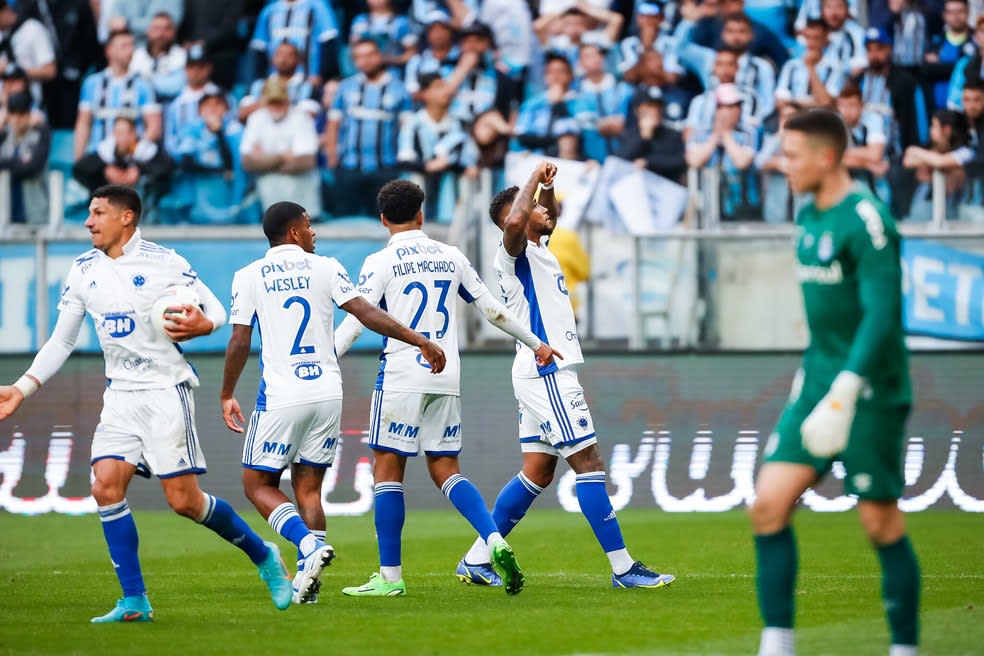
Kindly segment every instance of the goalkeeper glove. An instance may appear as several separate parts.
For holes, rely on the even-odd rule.
[[[835,378],[829,390],[801,425],[802,444],[814,457],[825,458],[830,457],[842,452],[847,445],[856,409],[856,404],[864,383],[862,378],[853,372],[842,371]]]

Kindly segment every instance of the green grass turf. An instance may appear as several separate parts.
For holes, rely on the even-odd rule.
[[[661,590],[615,590],[610,587],[607,564],[582,517],[560,511],[533,511],[510,539],[527,574],[527,587],[521,595],[508,598],[501,589],[472,588],[458,583],[451,572],[471,540],[465,522],[451,511],[409,513],[404,538],[405,598],[343,598],[340,588],[363,583],[377,563],[371,518],[329,518],[329,538],[340,555],[326,575],[319,605],[276,610],[247,558],[206,530],[166,512],[136,512],[142,540],[141,556],[156,615],[154,624],[92,626],[88,619],[109,609],[119,594],[96,518],[51,516],[26,518],[0,513],[0,653],[169,654],[475,654],[754,654],[759,631],[754,591],[754,559],[748,527],[742,514],[671,514],[629,509],[619,515],[633,556],[680,577],[672,588]],[[853,514],[823,515],[804,512],[796,518],[802,564],[797,595],[800,654],[886,654],[888,641],[879,594],[880,578],[874,554],[868,549]],[[923,569],[923,654],[954,655],[984,653],[984,556],[984,519],[955,512],[928,512],[908,517]],[[251,514],[249,519],[268,539],[272,531]]]

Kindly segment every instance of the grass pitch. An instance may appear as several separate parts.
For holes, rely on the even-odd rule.
[[[619,514],[632,555],[680,577],[671,589],[617,591],[610,587],[608,566],[582,517],[560,511],[533,511],[510,538],[528,578],[525,591],[514,598],[500,590],[463,586],[453,576],[454,567],[472,539],[465,521],[450,511],[409,513],[404,534],[404,568],[408,597],[372,599],[342,597],[340,588],[363,583],[378,563],[371,518],[329,518],[329,539],[340,556],[326,573],[320,604],[276,611],[249,560],[208,531],[165,512],[136,512],[143,566],[156,616],[154,624],[90,626],[89,618],[108,610],[120,594],[95,517],[46,516],[29,518],[0,514],[0,653],[7,654],[326,654],[750,654],[756,651],[759,628],[754,591],[754,558],[747,523],[741,513],[678,515],[630,509]],[[800,654],[886,654],[889,641],[879,596],[880,574],[853,514],[823,515],[804,512],[797,519],[801,566],[797,602]],[[928,512],[908,517],[923,571],[923,655],[982,654],[984,593],[984,518],[955,512]],[[250,521],[268,539],[273,532],[249,512]]]

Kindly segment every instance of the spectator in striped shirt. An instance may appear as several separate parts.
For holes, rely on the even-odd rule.
[[[323,81],[335,79],[339,75],[337,38],[339,34],[337,21],[330,4],[322,0],[275,0],[265,6],[258,17],[250,45],[254,58],[255,78],[264,78],[270,70],[268,64],[278,46],[284,41],[288,41],[294,45],[300,54],[300,67],[312,86],[319,87]]]
[[[625,19],[620,14],[583,0],[579,0],[562,13],[542,14],[534,23],[533,27],[542,47],[552,52],[563,53],[574,68],[577,62],[580,46],[587,41],[601,42],[609,46],[616,44]]]
[[[843,71],[850,77],[860,75],[864,71],[868,64],[864,38],[864,30],[858,22],[849,14],[847,0],[822,0],[821,9],[821,17],[828,27],[828,54],[840,62]]]
[[[420,100],[417,96],[419,90],[418,79],[422,74],[437,72],[446,77],[451,75],[458,64],[461,52],[455,42],[456,32],[450,16],[443,11],[435,10],[428,15],[425,33],[425,48],[410,58],[406,66],[404,80],[406,89],[416,100]]]
[[[776,102],[780,109],[785,103],[794,102],[800,107],[807,108],[820,106],[831,107],[844,82],[844,77],[840,62],[826,56],[826,48],[828,44],[828,27],[822,19],[809,19],[799,34],[807,47],[800,57],[788,60],[781,70],[776,87]]]
[[[272,72],[267,76],[254,81],[250,86],[248,93],[242,99],[239,109],[239,121],[245,123],[250,115],[263,106],[262,91],[267,80],[276,78],[286,87],[290,104],[314,116],[320,112],[320,104],[313,99],[314,89],[300,67],[300,53],[296,46],[289,41],[283,41],[275,48],[271,63]]]
[[[923,80],[929,87],[928,98],[936,108],[946,108],[950,80],[958,61],[965,56],[973,57],[978,50],[969,26],[969,9],[967,0],[946,0],[943,13],[944,25],[944,32],[933,37],[930,41],[921,71]]]
[[[586,159],[601,162],[618,148],[619,138],[625,126],[625,119],[634,91],[631,85],[618,81],[615,76],[606,71],[605,62],[607,51],[599,45],[586,44],[581,47],[579,61],[583,76],[577,82],[576,116],[580,127],[583,153]],[[660,113],[662,116],[662,97],[660,93]]]
[[[576,93],[572,90],[573,70],[566,54],[550,52],[546,56],[544,79],[546,90],[527,99],[520,108],[516,126],[516,150],[525,150],[538,154],[557,157],[563,152],[569,155],[573,149],[572,142],[577,143],[579,128],[576,117]]]
[[[184,85],[184,71],[187,55],[186,50],[176,42],[177,28],[173,18],[169,13],[162,11],[153,16],[147,28],[145,44],[136,49],[129,67],[129,72],[141,75],[150,80],[154,88],[158,100],[165,103],[176,97]]]
[[[358,73],[342,81],[333,100],[324,137],[324,149],[329,167],[334,169],[335,187],[343,192],[335,195],[334,214],[339,215],[377,216],[378,211],[375,205],[376,192],[382,185],[398,176],[397,146],[401,122],[410,116],[411,100],[402,82],[387,71],[377,44],[373,40],[365,39],[352,46],[351,56]]]
[[[884,178],[889,168],[886,150],[887,138],[884,121],[876,114],[866,111],[860,90],[855,84],[847,84],[841,91],[836,100],[836,108],[848,127],[850,139],[843,160],[854,179],[862,181],[874,191],[876,187],[876,180]]]
[[[662,29],[664,18],[660,5],[655,2],[646,1],[639,4],[636,14],[636,22],[638,34],[629,36],[622,41],[619,47],[619,61],[617,69],[620,75],[624,75],[639,64],[643,53],[651,49],[659,52],[663,57],[663,64],[667,80],[674,85],[685,72],[677,58],[672,36],[666,31]]]
[[[717,52],[712,70],[714,84],[691,101],[683,132],[684,141],[689,143],[696,130],[702,130],[713,123],[717,105],[715,90],[719,84],[734,84],[738,68],[738,55],[730,50],[722,50]],[[739,89],[742,99],[742,112],[741,123],[744,128],[751,130],[760,127],[761,121],[757,110],[758,98],[744,90]]]
[[[402,70],[402,68],[416,52],[417,36],[411,28],[409,19],[404,15],[398,14],[393,11],[391,0],[367,0],[368,12],[356,16],[352,22],[349,32],[349,43],[355,43],[362,39],[369,38],[377,42],[383,57],[384,64],[392,68]]]
[[[952,109],[959,109],[962,105],[962,92],[966,84],[978,84],[984,77],[984,59],[982,59],[981,51],[984,46],[984,13],[976,18],[973,39],[975,48],[973,54],[966,54],[958,60],[950,77],[948,89],[947,106]]]
[[[438,221],[449,222],[452,218],[457,199],[457,181],[460,174],[465,173],[473,177],[477,174],[476,164],[477,152],[462,122],[450,112],[453,90],[450,84],[437,73],[422,74],[418,81],[424,106],[403,123],[400,132],[398,158],[401,169],[422,174],[426,199],[425,215]]]
[[[917,0],[888,0],[888,5],[892,18],[889,25],[893,40],[892,62],[897,66],[913,69],[922,65],[925,54],[927,38],[925,18]]]
[[[134,119],[141,138],[149,142],[157,142],[162,136],[161,109],[149,80],[128,71],[135,47],[133,35],[125,31],[111,33],[104,48],[108,64],[106,68],[87,77],[83,83],[74,133],[74,155],[76,161],[89,152],[94,152],[99,143],[112,133],[114,121],[121,115]]]

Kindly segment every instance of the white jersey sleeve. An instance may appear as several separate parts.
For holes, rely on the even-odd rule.
[[[377,253],[369,256],[363,264],[356,292],[373,305],[379,305],[384,291],[387,279],[388,267],[380,267],[380,259]],[[354,316],[348,315],[337,328],[334,336],[337,356],[340,357],[348,351],[361,334],[364,328],[361,322]]]

